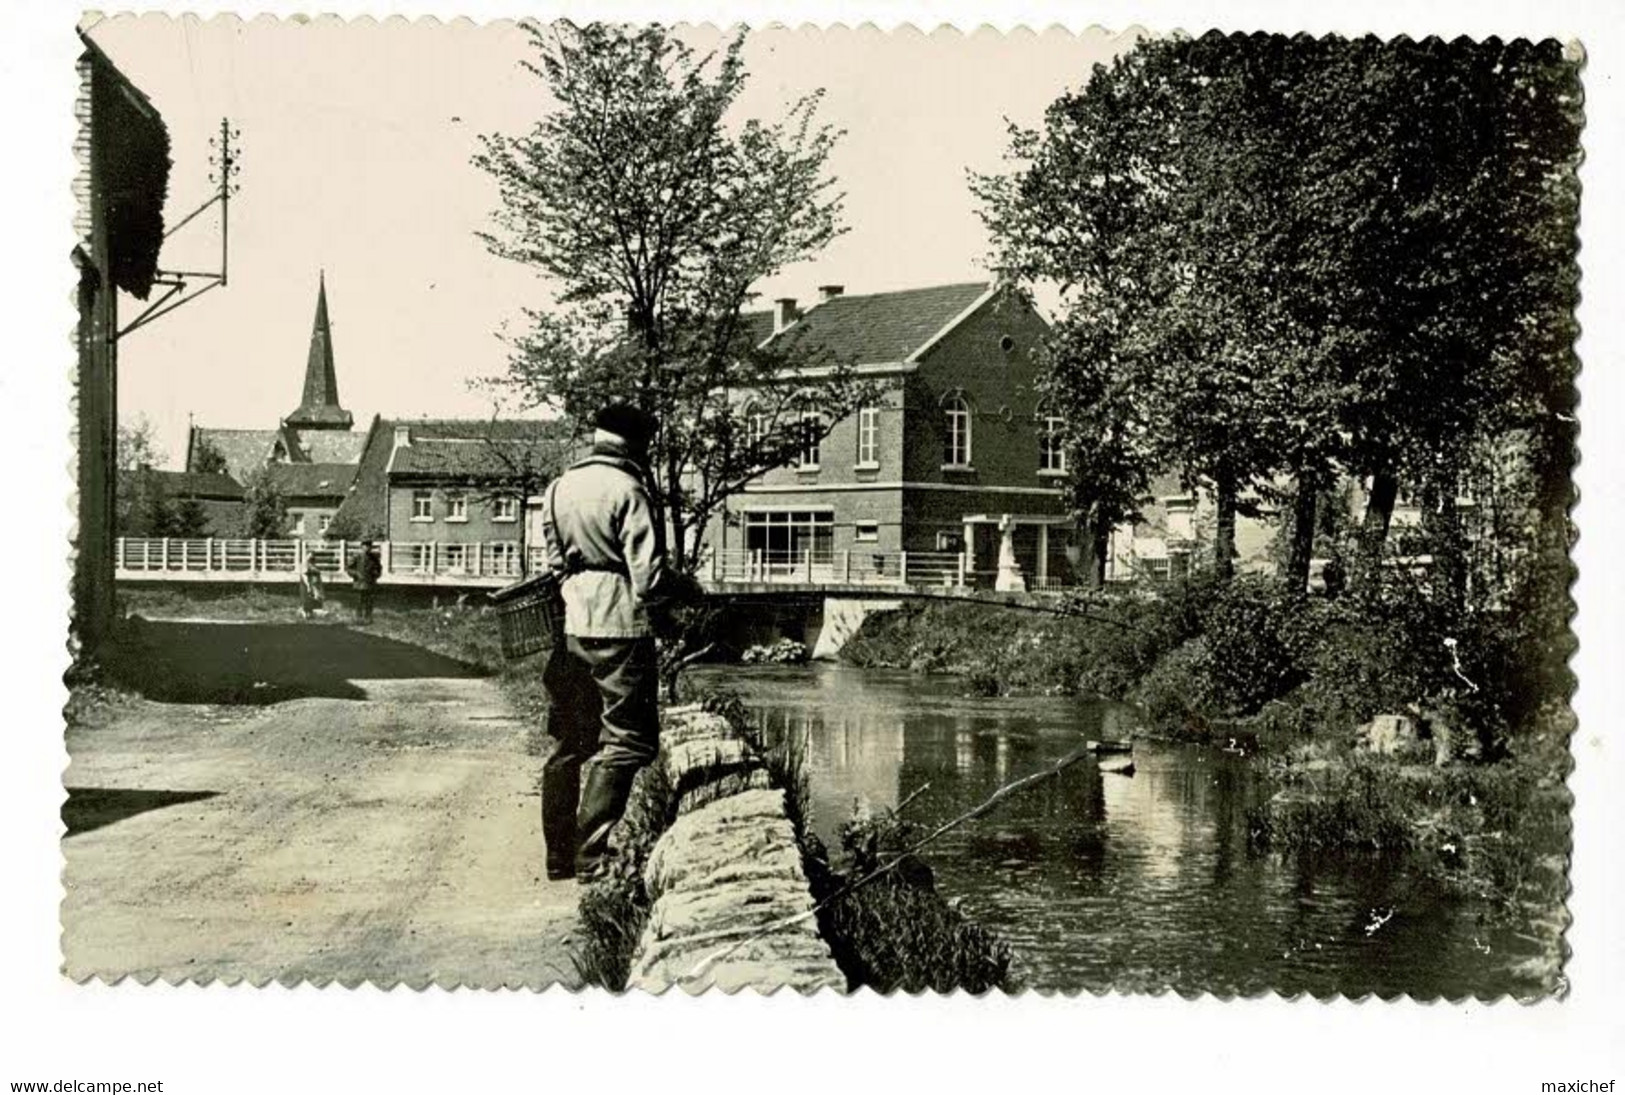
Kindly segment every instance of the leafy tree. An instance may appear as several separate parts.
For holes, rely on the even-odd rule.
[[[699,56],[663,28],[560,24],[550,29],[528,27],[537,58],[524,66],[540,80],[554,106],[528,135],[487,135],[475,163],[494,177],[502,200],[491,231],[480,236],[493,253],[540,269],[557,289],[553,309],[527,311],[530,329],[515,341],[506,382],[529,405],[551,407],[581,421],[610,399],[628,400],[659,416],[662,425],[652,451],[652,495],[668,526],[674,566],[691,572],[707,525],[728,498],[764,469],[788,462],[812,434],[819,436],[874,395],[852,366],[790,339],[770,349],[742,315],[757,284],[791,264],[811,258],[840,233],[841,199],[824,170],[838,132],[816,121],[817,94],[797,102],[777,122],[732,122],[728,116],[746,82],[741,33],[717,53]]]
[[[1352,470],[1374,480],[1360,555],[1360,572],[1368,582],[1382,551],[1392,507],[1403,481],[1426,503],[1434,555],[1443,562],[1447,587],[1461,593],[1463,545],[1455,504],[1481,448],[1508,430],[1533,430],[1542,438],[1531,451],[1542,467],[1532,504],[1548,513],[1566,512],[1573,444],[1573,321],[1580,107],[1577,65],[1555,41],[1467,44],[1363,40],[1345,45],[1322,78],[1352,91],[1326,119],[1322,138],[1305,158],[1305,171],[1329,196],[1317,243],[1338,248],[1341,317],[1348,349],[1339,370],[1351,393],[1344,418]]]
[[[1140,519],[1140,506],[1148,490],[1152,460],[1143,443],[1144,433],[1135,420],[1130,392],[1123,376],[1106,367],[1107,356],[1099,352],[1097,328],[1065,320],[1057,325],[1049,348],[1049,368],[1041,380],[1044,406],[1059,413],[1063,445],[1067,453],[1068,483],[1074,508],[1079,515],[1085,558],[1079,565],[1088,585],[1098,589],[1104,582],[1109,538],[1114,527]]]
[[[135,472],[136,508],[137,515],[131,535],[154,537],[170,537],[179,535],[175,530],[175,506],[167,491],[149,469],[139,469]]]
[[[166,456],[157,442],[151,421],[142,415],[118,424],[116,438],[115,525],[118,536],[162,535],[146,531],[150,517],[144,497],[148,484],[143,482],[144,471],[165,462]]]
[[[229,474],[229,468],[225,456],[208,438],[198,438],[191,454],[191,471],[209,474]]]
[[[1235,515],[1248,490],[1269,484],[1295,404],[1283,371],[1260,331],[1273,302],[1259,274],[1267,263],[1256,242],[1275,230],[1267,214],[1279,185],[1277,137],[1243,124],[1271,70],[1265,61],[1240,66],[1228,39],[1147,42],[1109,66],[1098,67],[1083,91],[1065,95],[1047,110],[1044,133],[1012,129],[1012,175],[975,179],[1001,269],[1022,282],[1059,283],[1069,318],[1048,354],[1056,396],[1086,414],[1075,434],[1074,484],[1084,505],[1092,492],[1102,492],[1101,520],[1133,516],[1129,502],[1153,468],[1176,468],[1189,483],[1207,483],[1219,504],[1212,566],[1223,576],[1233,569]]]
[[[170,535],[181,538],[201,538],[210,534],[209,518],[201,503],[191,495],[175,500],[170,516]]]
[[[1122,391],[1099,410],[1139,442],[1135,467],[1096,474],[1120,495],[1149,462],[1208,483],[1219,503],[1216,568],[1227,570],[1229,527],[1244,490],[1292,506],[1286,579],[1301,593],[1313,544],[1318,499],[1343,471],[1372,478],[1362,554],[1367,572],[1379,554],[1402,476],[1416,484],[1448,588],[1460,587],[1461,528],[1453,502],[1476,452],[1509,427],[1540,434],[1542,511],[1566,514],[1572,446],[1573,234],[1579,99],[1576,68],[1557,45],[1211,36],[1144,42],[1049,108],[1043,132],[1012,130],[1010,175],[976,180],[1001,265],[1021,280],[1059,283],[1069,312],[1049,355],[1054,386],[1079,389],[1073,405],[1097,401],[1106,381],[1077,375],[1076,353],[1095,354],[1094,369]],[[1078,441],[1106,435],[1086,416]]]
[[[288,534],[288,517],[285,499],[273,480],[268,469],[262,468],[249,475],[244,486],[244,535],[249,539],[280,539]]]

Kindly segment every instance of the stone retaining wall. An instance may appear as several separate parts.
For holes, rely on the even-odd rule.
[[[804,993],[826,987],[844,991],[846,982],[810,915],[814,902],[782,790],[772,789],[761,761],[723,718],[691,706],[668,709],[664,715],[662,761],[678,799],[677,819],[652,848],[643,879],[653,905],[634,956],[628,987],[658,992],[674,984],[696,993],[714,985],[729,992],[748,986],[770,991],[786,985]],[[781,925],[755,938],[767,925]],[[789,926],[779,922],[802,916]]]

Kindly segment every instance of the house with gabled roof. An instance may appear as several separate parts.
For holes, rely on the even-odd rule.
[[[846,295],[841,286],[824,286],[816,303],[803,311],[793,299],[778,299],[773,310],[748,315],[764,345],[804,348],[854,366],[859,375],[881,382],[882,397],[832,427],[790,465],[765,472],[729,501],[726,519],[713,523],[708,544],[723,570],[759,575],[810,569],[839,579],[831,570],[908,553],[922,559],[965,555],[968,582],[991,586],[1000,581],[1000,554],[1012,549],[1026,585],[1070,581],[1069,547],[1075,522],[1059,489],[1067,473],[1056,420],[1040,405],[1034,352],[1048,334],[1048,325],[1023,295],[1001,284],[963,283],[864,295]],[[760,428],[795,429],[796,423],[764,423]]]
[[[568,463],[574,447],[565,422],[532,419],[375,419],[371,424],[352,484],[330,527],[330,535],[353,539],[370,538],[389,542],[388,570],[394,576],[475,575],[518,576],[531,540],[532,511],[540,488]]]

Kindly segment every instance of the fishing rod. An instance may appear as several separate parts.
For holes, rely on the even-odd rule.
[[[1002,600],[966,594],[931,592],[928,599],[983,605],[994,607],[1009,608],[1063,617],[1084,619],[1115,626],[1128,630],[1145,631],[1140,625],[1098,614],[1062,604],[1053,605],[1012,599]]]
[[[776,920],[755,929],[735,928],[697,934],[671,942],[686,943],[718,941],[735,936],[743,936],[707,956],[681,977],[681,982],[699,979],[715,964],[741,949],[774,933],[807,921],[831,905],[885,875],[927,846],[962,824],[984,815],[1009,797],[1042,781],[1056,777],[1085,758],[1095,754],[1086,746],[1058,759],[1052,766],[1005,784],[977,806],[940,825],[904,851],[817,903],[809,910]],[[899,807],[905,806],[928,788],[929,784],[914,791]]]

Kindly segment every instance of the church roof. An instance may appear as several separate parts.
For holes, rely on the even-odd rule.
[[[273,447],[279,437],[277,429],[225,429],[205,427],[193,427],[188,448],[188,470],[195,470],[200,460],[200,450],[206,446],[218,452],[226,464],[226,474],[240,483],[257,470],[264,467],[270,460]]]

